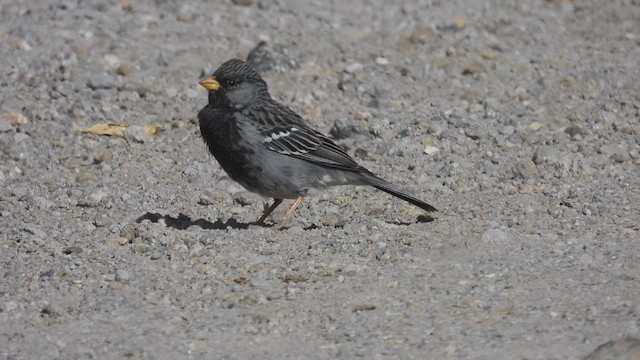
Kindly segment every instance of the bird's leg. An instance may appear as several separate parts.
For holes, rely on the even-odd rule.
[[[269,207],[267,209],[266,205],[262,215],[256,222],[256,224],[263,224],[264,220],[283,202],[283,199],[274,199],[274,203]]]
[[[287,221],[292,217],[296,210],[299,205],[303,202],[304,198],[304,196],[300,195],[295,201],[289,209],[280,223],[278,227],[278,229],[284,229],[286,226]]]

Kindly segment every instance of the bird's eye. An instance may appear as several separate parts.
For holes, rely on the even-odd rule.
[[[228,80],[227,83],[229,86],[234,86],[236,82],[233,80]]]

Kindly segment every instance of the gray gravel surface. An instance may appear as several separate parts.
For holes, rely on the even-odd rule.
[[[592,358],[622,358],[621,351],[638,354],[640,331],[640,5],[634,0],[590,1],[297,1],[67,1],[3,0],[0,11],[0,359],[334,359],[581,359],[599,348]],[[303,115],[315,127],[334,136],[363,165],[441,209],[431,222],[413,207],[368,187],[340,187],[304,202],[288,230],[250,225],[267,201],[232,182],[207,153],[196,125],[196,112],[206,104],[206,91],[196,83],[229,57],[245,57],[257,46],[251,59],[261,66],[273,96]],[[100,123],[132,124],[124,138],[92,135],[78,130]],[[161,133],[149,136],[142,126],[160,124]],[[599,345],[622,338],[622,345]],[[285,206],[273,218],[281,219]]]

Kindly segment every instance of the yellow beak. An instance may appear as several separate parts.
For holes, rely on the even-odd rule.
[[[214,91],[219,89],[220,88],[220,84],[215,77],[211,76],[200,81],[199,84],[208,90],[210,90]]]

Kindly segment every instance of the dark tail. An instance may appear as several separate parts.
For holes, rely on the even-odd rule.
[[[376,188],[396,197],[406,201],[411,204],[416,206],[428,212],[434,212],[438,210],[430,205],[410,195],[403,191],[396,188],[388,182],[372,174],[362,173],[364,179],[367,183]]]

